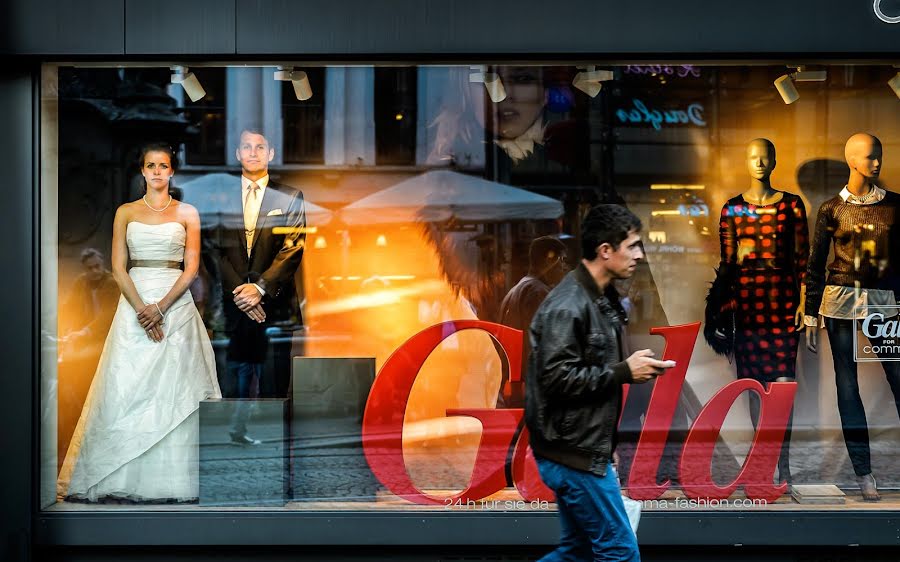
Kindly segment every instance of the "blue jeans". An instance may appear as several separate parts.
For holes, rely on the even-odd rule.
[[[640,562],[640,555],[636,539],[629,522],[615,471],[612,464],[608,465],[606,475],[600,476],[568,467],[535,455],[542,481],[555,492],[561,529],[560,544],[557,549],[539,560],[547,562],[564,561],[591,561]]]
[[[857,370],[857,364],[854,360],[853,335],[857,328],[855,320],[838,319],[826,317],[825,322],[832,351],[837,391],[837,403],[841,420],[844,439],[856,476],[864,476],[872,473],[869,437],[865,409],[860,395]],[[881,363],[894,398],[895,406],[900,416],[900,362],[892,361],[888,354],[878,354],[884,359]],[[874,346],[881,346],[884,338],[872,338],[869,342]]]
[[[249,398],[257,398],[259,394],[259,382],[263,369],[263,363],[227,361],[227,369],[230,385],[235,391],[233,398],[237,398],[231,419],[231,427],[230,432],[233,437],[244,437],[247,432],[247,423],[250,412],[249,408],[250,404]]]

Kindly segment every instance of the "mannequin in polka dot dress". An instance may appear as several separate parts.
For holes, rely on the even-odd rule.
[[[736,326],[734,356],[738,378],[753,378],[765,386],[774,381],[794,381],[799,332],[803,321],[803,284],[809,253],[809,243],[807,217],[802,199],[797,195],[776,190],[770,185],[770,175],[775,166],[775,147],[768,139],[755,139],[747,146],[747,165],[752,179],[750,190],[729,200],[722,209],[720,225],[721,259],[720,271],[728,273],[734,285]],[[788,457],[789,427],[779,464],[780,479],[791,481]],[[755,427],[759,414],[759,398],[751,392],[750,413]]]

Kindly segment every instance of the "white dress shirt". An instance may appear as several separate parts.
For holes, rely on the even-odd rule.
[[[245,217],[249,214],[252,223],[257,223],[260,208],[269,180],[269,175],[267,174],[255,182],[243,176],[241,177],[242,189],[242,207]],[[251,253],[255,232],[248,229],[245,233],[247,244],[247,248],[248,258]],[[259,187],[255,198],[250,196],[251,191],[250,186],[254,183]],[[265,295],[265,291],[256,283],[252,283],[257,289],[261,295]]]

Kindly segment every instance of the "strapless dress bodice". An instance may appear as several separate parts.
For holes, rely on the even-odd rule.
[[[183,261],[186,238],[186,232],[184,226],[178,222],[167,222],[159,224],[149,224],[133,221],[126,226],[126,239],[130,260],[150,260]]]

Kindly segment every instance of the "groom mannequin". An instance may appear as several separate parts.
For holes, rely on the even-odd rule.
[[[265,329],[275,323],[291,323],[295,326],[303,325],[294,284],[294,276],[301,262],[304,248],[306,223],[303,196],[298,190],[270,181],[268,167],[275,155],[262,130],[245,128],[240,135],[240,142],[235,154],[242,167],[241,182],[226,193],[226,220],[218,225],[212,239],[222,285],[223,305],[229,342],[227,353],[227,376],[235,398],[250,398],[258,394],[263,397],[287,397],[290,384],[290,337],[270,342]],[[245,420],[237,415],[231,431],[232,440],[238,443],[255,444],[246,434]],[[270,343],[273,354],[273,372],[262,373]]]

